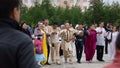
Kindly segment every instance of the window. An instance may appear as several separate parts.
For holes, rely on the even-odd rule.
[[[57,2],[59,0],[49,0],[52,2]]]
[[[87,6],[83,6],[83,10],[86,10],[87,8]]]
[[[55,0],[51,0],[51,2],[55,2]]]
[[[67,1],[64,1],[64,4],[67,5]]]
[[[77,0],[77,2],[80,2],[80,0]]]
[[[31,3],[34,3],[34,0],[31,0]]]
[[[87,0],[83,0],[83,2],[87,2]]]
[[[25,3],[28,3],[28,0],[24,0]]]
[[[70,0],[71,3],[74,3],[74,0]]]
[[[32,3],[36,2],[41,3],[43,1],[41,0],[31,0]]]
[[[58,3],[62,2],[60,1],[62,0],[57,0]]]

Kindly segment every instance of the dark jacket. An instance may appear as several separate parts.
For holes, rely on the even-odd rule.
[[[19,28],[19,24],[15,21],[10,19],[0,19],[0,68],[38,68],[38,66],[36,64],[34,56],[33,44],[31,38],[26,34],[24,32],[20,26]]]
[[[75,40],[75,45],[82,45],[82,47],[85,43],[85,38],[87,34],[87,31],[86,30],[82,30],[84,34],[83,36],[78,35],[75,33],[74,32]]]

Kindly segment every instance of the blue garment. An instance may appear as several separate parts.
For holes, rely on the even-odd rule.
[[[35,57],[36,61],[42,61],[46,60],[45,56],[42,54],[36,54]]]

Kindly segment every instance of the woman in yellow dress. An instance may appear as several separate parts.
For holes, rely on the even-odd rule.
[[[35,30],[34,32],[35,36],[42,35],[42,43],[43,55],[45,56],[46,60],[45,60],[40,63],[44,65],[45,64],[46,64],[48,59],[47,58],[48,54],[47,43],[47,39],[46,34],[44,30],[43,23],[39,22],[38,25],[38,26]]]
[[[46,37],[47,39],[46,34],[42,29],[41,31],[43,34],[42,47],[43,45],[43,53],[46,58],[47,59],[43,61],[42,64],[46,64],[48,59],[47,58],[48,53],[46,52],[48,52],[47,49],[48,51],[47,46]]]

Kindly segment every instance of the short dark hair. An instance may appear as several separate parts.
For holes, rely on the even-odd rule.
[[[26,23],[27,22],[23,21],[20,26],[23,27],[24,23],[25,25]]]
[[[104,21],[99,21],[99,24],[104,23]]]
[[[96,25],[94,24],[90,24],[89,26],[91,27],[92,25]]]
[[[120,50],[120,33],[119,33],[117,38],[116,41],[116,48]]]
[[[79,25],[84,25],[81,23],[79,23]]]
[[[118,27],[117,25],[117,29],[119,32],[120,25]]]
[[[48,20],[48,18],[44,18],[44,22],[46,20]]]
[[[9,18],[11,14],[11,13],[15,7],[18,8],[20,7],[21,0],[0,0],[0,18]]]
[[[58,25],[58,22],[54,22],[53,25]]]

